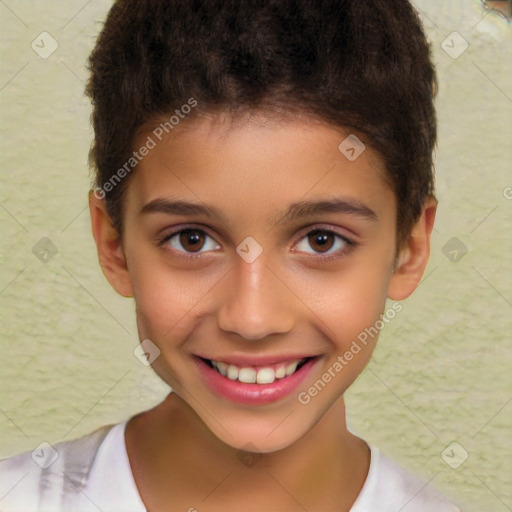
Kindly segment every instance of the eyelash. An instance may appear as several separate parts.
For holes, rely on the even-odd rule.
[[[340,250],[334,253],[324,256],[320,253],[308,255],[317,260],[328,261],[340,258],[344,256],[357,247],[358,244],[328,227],[320,225],[312,228],[304,234],[297,238],[294,242],[294,246],[299,242],[313,233],[318,232],[333,235],[343,241],[347,246]],[[201,232],[213,240],[216,240],[204,230],[195,226],[182,226],[180,229],[168,234],[158,242],[158,245],[162,247],[175,236],[185,231],[190,230]],[[190,260],[197,259],[205,256],[203,251],[196,254],[192,253],[185,253],[173,250],[173,252],[177,252],[178,257]]]

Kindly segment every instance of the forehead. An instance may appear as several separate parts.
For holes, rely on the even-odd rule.
[[[134,146],[142,145],[150,136],[156,144],[140,162],[128,188],[127,201],[135,209],[141,210],[150,202],[168,197],[185,198],[193,202],[213,204],[222,212],[225,222],[264,216],[271,225],[288,212],[282,210],[285,205],[317,198],[344,197],[378,211],[384,208],[394,208],[395,200],[381,157],[367,145],[361,146],[353,134],[311,119],[279,121],[258,116],[236,120],[222,115],[215,118],[187,120],[175,129],[158,138],[150,128],[142,132]]]

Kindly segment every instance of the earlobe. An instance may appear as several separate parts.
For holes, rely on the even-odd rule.
[[[398,260],[388,288],[388,297],[393,300],[402,300],[410,296],[417,287],[421,280],[428,262],[430,251],[430,238],[434,223],[437,206],[437,201],[432,196],[426,200],[420,217],[414,226],[407,240],[403,245],[398,256]]]
[[[105,200],[95,196],[93,192],[89,193],[89,204],[91,219],[92,232],[97,248],[99,260],[102,269],[105,276],[113,288],[121,295],[125,297],[132,297],[133,293],[130,276],[128,271],[126,259],[120,235],[113,225],[110,217],[106,209]]]

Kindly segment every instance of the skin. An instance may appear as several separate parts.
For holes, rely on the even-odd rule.
[[[309,389],[349,348],[353,340],[384,313],[386,299],[403,300],[415,290],[427,265],[436,206],[435,199],[427,199],[420,217],[398,255],[396,251],[396,199],[379,156],[369,146],[353,163],[337,149],[348,133],[310,119],[275,122],[261,114],[234,122],[225,114],[211,118],[184,121],[142,159],[126,190],[123,237],[114,229],[102,200],[90,194],[92,226],[102,268],[108,280],[121,295],[135,298],[140,340],[148,338],[162,351],[152,367],[174,390],[162,404],[131,419],[126,430],[127,451],[139,491],[148,511],[199,510],[349,511],[364,483],[370,463],[369,446],[346,429],[343,394],[367,364],[377,340],[377,335],[306,405],[299,403],[296,393]],[[215,360],[241,354],[305,354],[319,356],[311,373],[297,391],[269,405],[249,406],[236,404],[212,392],[202,380],[193,360],[197,353]],[[283,219],[292,202],[337,198],[364,205],[375,213],[375,218],[344,212],[319,212],[293,220]],[[155,199],[187,201],[216,208],[222,216],[140,211]],[[235,250],[250,235],[264,249],[260,256],[248,264]],[[188,237],[163,238],[186,227],[199,229],[199,243],[187,246]],[[318,237],[308,234],[321,227],[325,244],[317,244]],[[241,456],[249,450],[258,453],[248,465]],[[142,143],[151,130],[140,137]]]

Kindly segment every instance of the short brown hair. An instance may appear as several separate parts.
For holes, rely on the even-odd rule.
[[[426,197],[434,195],[433,152],[436,140],[436,118],[434,104],[436,77],[428,44],[416,11],[407,0],[117,0],[112,7],[89,60],[90,77],[86,91],[93,104],[93,123],[95,136],[90,155],[97,187],[103,187],[132,154],[137,131],[147,122],[173,112],[193,97],[198,105],[187,117],[224,111],[234,114],[253,111],[298,112],[360,134],[382,157],[397,197],[397,242],[403,241],[418,218]],[[118,230],[122,233],[122,200],[128,177],[104,194],[109,214]]]

